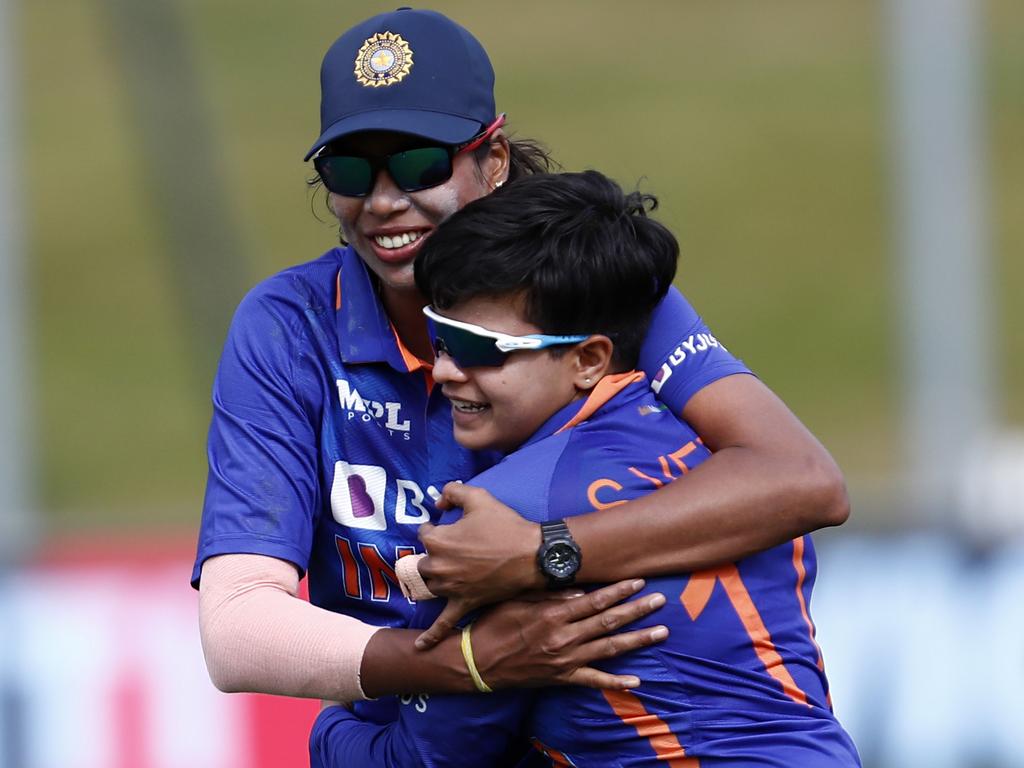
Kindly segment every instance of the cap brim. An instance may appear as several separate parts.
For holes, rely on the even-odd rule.
[[[336,121],[323,132],[304,158],[306,162],[326,144],[348,135],[365,131],[387,131],[421,137],[444,144],[458,144],[470,140],[482,130],[482,124],[477,120],[429,111],[395,109],[391,110],[376,110],[349,116]]]

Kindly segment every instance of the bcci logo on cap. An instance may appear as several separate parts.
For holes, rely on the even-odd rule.
[[[368,87],[379,87],[388,86],[399,82],[410,72],[413,62],[413,53],[406,41],[399,35],[389,32],[383,32],[374,35],[366,40],[356,56],[354,73],[358,83]]]

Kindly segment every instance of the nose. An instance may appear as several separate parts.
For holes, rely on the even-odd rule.
[[[467,381],[468,377],[449,354],[441,352],[435,354],[435,358],[432,373],[434,381],[441,384],[450,383],[461,383]]]
[[[377,173],[373,186],[366,200],[366,206],[370,212],[379,217],[384,218],[392,214],[407,210],[411,204],[408,194],[398,187],[385,169],[381,168]]]

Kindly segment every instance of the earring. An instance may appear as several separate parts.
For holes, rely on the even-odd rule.
[[[495,190],[503,186],[505,182],[505,180],[500,180],[495,183],[494,188]]]

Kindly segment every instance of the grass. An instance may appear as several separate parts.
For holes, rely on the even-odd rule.
[[[723,341],[761,375],[834,452],[855,486],[889,476],[900,467],[898,380],[899,338],[894,294],[880,6],[849,1],[613,2],[609,0],[524,1],[511,6],[452,1],[433,4],[474,30],[488,48],[498,72],[498,101],[518,133],[543,139],[568,169],[595,167],[661,197],[660,213],[684,246],[679,283]],[[130,69],[109,30],[112,0],[52,0],[20,6],[25,109],[22,129],[30,254],[40,503],[54,527],[137,527],[196,523],[205,474],[203,447],[212,372],[194,353],[173,272],[164,212],[158,205],[128,91]],[[287,265],[312,258],[335,243],[335,229],[314,216],[301,157],[318,131],[318,66],[323,50],[345,26],[394,3],[266,2],[190,0],[178,4],[197,80],[180,84],[196,90],[206,107],[207,141],[216,150],[206,171],[227,186],[223,222],[245,249],[234,283],[243,287]],[[1024,343],[1022,310],[1024,211],[1024,62],[1018,42],[1024,12],[1013,0],[987,2],[984,106],[990,141],[990,200],[996,277],[992,300],[1000,311],[1003,413],[1010,423],[1024,421]],[[204,330],[219,343],[224,327]]]

